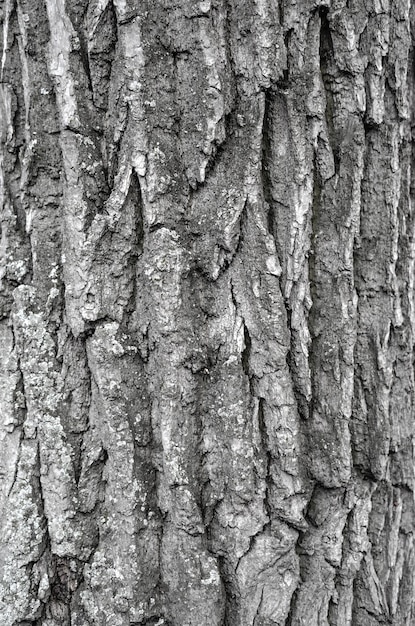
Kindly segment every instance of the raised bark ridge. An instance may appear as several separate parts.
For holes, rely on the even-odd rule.
[[[414,10],[411,1],[184,0],[180,3],[130,0],[4,0],[1,10],[0,155],[0,343],[0,616],[1,626],[126,626],[142,624],[181,626],[339,626],[410,625],[414,623],[414,468],[413,433],[414,234],[411,118],[414,105]]]

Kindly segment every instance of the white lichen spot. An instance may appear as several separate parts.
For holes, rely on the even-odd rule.
[[[281,266],[279,264],[276,257],[272,256],[273,257],[268,257],[266,260],[266,266],[269,273],[278,277],[281,276],[282,272]]]
[[[201,0],[203,1],[199,2],[199,8],[202,13],[207,13],[210,11],[211,7],[211,1],[209,0]]]

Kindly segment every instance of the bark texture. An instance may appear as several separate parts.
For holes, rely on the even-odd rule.
[[[0,540],[0,626],[362,626],[415,624],[414,483],[414,235],[412,126],[414,107],[414,8],[408,0],[5,0],[0,6],[2,24],[0,106],[1,289],[0,294]]]

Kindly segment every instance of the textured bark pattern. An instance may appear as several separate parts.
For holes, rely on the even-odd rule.
[[[1,438],[0,443],[0,626],[156,626],[362,626],[415,624],[414,483],[414,231],[411,114],[414,110],[414,11],[409,0],[74,0],[3,0],[0,99],[1,288],[0,357]]]

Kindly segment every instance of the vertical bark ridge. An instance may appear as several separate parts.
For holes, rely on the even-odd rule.
[[[0,611],[4,625],[81,626],[151,624],[225,626],[409,624],[414,619],[413,474],[413,314],[414,220],[412,205],[413,6],[406,0],[391,3],[212,0],[155,3],[132,0],[5,0],[2,15],[0,106],[1,277],[0,281],[0,393],[2,413],[0,444]]]

